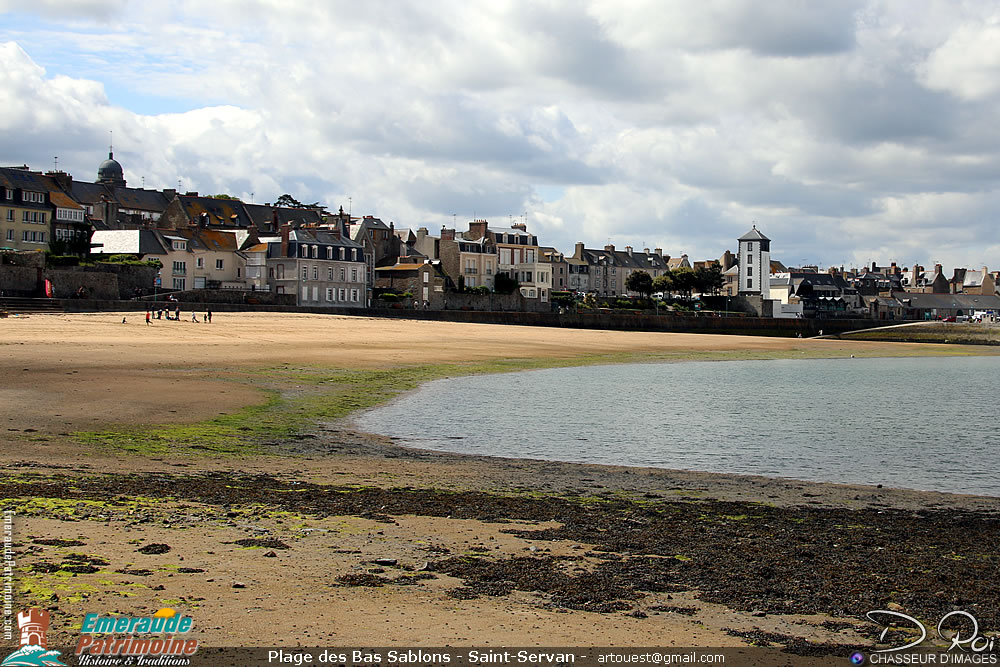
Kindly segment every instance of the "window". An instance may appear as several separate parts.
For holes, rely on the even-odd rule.
[[[748,289],[752,288],[752,279],[748,278],[747,281],[747,287]]]
[[[177,274],[183,275],[186,274],[186,262],[178,261],[172,261],[172,273],[176,275]]]
[[[278,264],[277,267],[277,279],[282,280],[285,278],[284,264]]]
[[[301,270],[301,276],[302,280],[307,280],[308,278],[308,267],[304,266],[303,266]]]
[[[14,230],[10,229],[8,229],[6,235],[6,239],[9,241],[13,241],[14,237]]]
[[[45,212],[41,212],[43,213],[40,213],[40,221],[41,225],[46,223],[47,215]]]
[[[339,291],[339,301],[346,301],[346,289],[344,288],[340,288]]]
[[[333,248],[329,246],[326,249],[327,260],[332,259],[333,259]]]
[[[237,273],[236,271],[237,278],[240,278],[241,276],[241,268],[239,267],[237,267]]]
[[[306,257],[307,255],[307,247],[303,245],[299,247],[299,256],[302,257]]]
[[[318,280],[318,267],[314,265],[312,268],[312,279],[314,280]]]
[[[28,211],[24,211],[23,213],[22,220],[24,222],[30,222],[30,215]]]
[[[224,260],[222,259],[217,259],[216,262],[216,267],[215,265],[216,270],[223,270],[224,266]]]
[[[185,241],[177,240],[172,241],[172,248],[175,250],[185,250]]]
[[[7,190],[6,188],[6,199],[9,200],[13,200],[14,196],[14,194],[13,190],[8,188]]]
[[[752,242],[748,242],[747,250],[749,254],[750,253],[753,252],[753,244]]]
[[[197,258],[196,259],[196,268],[200,269],[204,268],[204,259],[203,257],[199,257]]]
[[[352,261],[357,261],[357,251],[356,249],[352,249]]]
[[[14,220],[14,213],[13,209],[8,209],[6,218],[9,222]]]
[[[753,267],[749,265],[746,267],[747,271],[747,276],[750,277],[753,275],[752,270],[753,272]]]
[[[340,249],[339,247],[339,259],[344,261],[345,257],[345,248],[341,247]]]
[[[351,273],[351,282],[357,282],[357,269],[352,268]]]
[[[346,280],[346,269],[342,267],[339,274],[341,278],[339,278],[342,282]]]
[[[302,294],[301,295],[301,299],[302,301],[306,301],[308,300],[308,296],[309,290],[308,286],[303,286],[301,289]]]
[[[332,281],[334,278],[333,279],[334,274],[333,269],[332,267],[328,267],[327,278],[328,281]]]
[[[27,243],[30,239],[30,232],[26,231],[22,231],[22,241]]]
[[[314,246],[311,247],[311,257],[313,258],[317,258],[318,256],[318,247],[314,245]]]
[[[359,299],[359,290],[355,288],[356,289],[351,289],[351,301],[356,303]]]
[[[423,281],[425,284],[429,282],[429,272],[426,271],[422,273]]]
[[[185,278],[173,278],[173,290],[185,290]]]

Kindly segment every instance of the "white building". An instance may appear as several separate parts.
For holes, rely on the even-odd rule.
[[[759,296],[765,299],[771,299],[769,282],[770,268],[770,240],[754,227],[738,239],[739,245],[738,255],[739,259],[739,294],[745,296]]]

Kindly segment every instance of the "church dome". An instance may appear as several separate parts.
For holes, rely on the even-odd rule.
[[[116,183],[124,181],[122,166],[113,158],[113,152],[109,152],[108,159],[102,162],[98,168],[98,182],[109,182]]]

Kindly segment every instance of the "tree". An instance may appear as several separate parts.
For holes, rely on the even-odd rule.
[[[505,272],[498,272],[494,278],[494,292],[498,294],[513,294],[519,287],[519,282],[515,279],[511,277]]]
[[[679,267],[671,271],[671,278],[674,289],[681,291],[690,297],[692,291],[695,286],[695,273],[691,268],[685,267]]]
[[[321,206],[318,201],[311,204],[304,204],[293,197],[289,194],[285,193],[276,200],[274,205],[277,207],[293,208],[300,209],[316,209],[324,211],[325,207]]]
[[[702,294],[717,294],[724,284],[724,277],[721,270],[721,266],[717,263],[713,263],[709,268],[699,268],[695,273],[694,287]]]
[[[670,293],[674,286],[670,270],[667,270],[664,274],[655,278],[652,283],[653,291],[664,294],[665,295]]]
[[[221,193],[213,196],[212,198],[226,200],[242,201],[238,198],[225,193]]]
[[[642,297],[648,298],[653,290],[653,282],[652,278],[648,272],[640,270],[634,270],[628,276],[625,283],[627,290],[638,293]]]

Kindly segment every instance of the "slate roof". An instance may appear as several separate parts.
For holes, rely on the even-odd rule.
[[[738,241],[769,241],[770,239],[765,236],[758,230],[753,225],[753,228],[742,236],[738,238]]]

